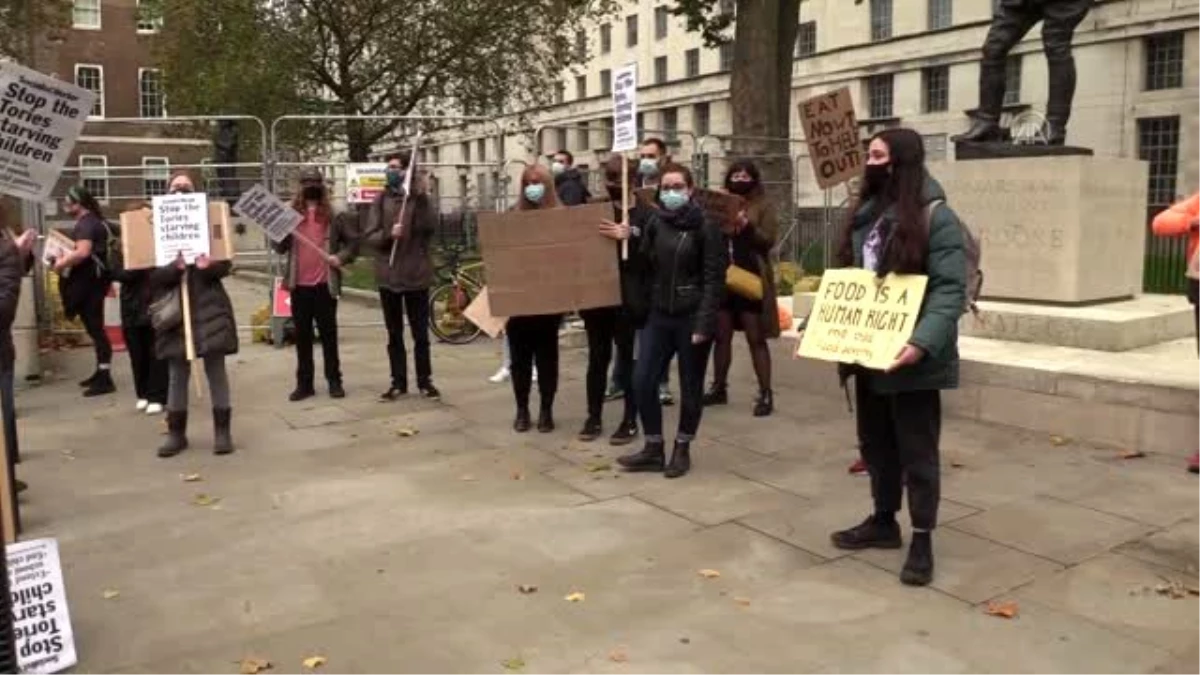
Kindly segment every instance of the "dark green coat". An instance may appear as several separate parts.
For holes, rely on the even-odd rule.
[[[963,312],[966,290],[966,268],[965,245],[957,215],[944,203],[935,207],[930,220],[929,246],[925,272],[928,276],[926,293],[910,343],[923,349],[926,355],[921,362],[890,373],[872,371],[870,379],[873,392],[884,394],[922,390],[956,389],[959,383],[958,322]],[[855,266],[862,267],[862,247],[874,223],[871,218],[871,205],[868,201],[854,216],[853,247]],[[923,194],[923,203],[946,199],[943,189],[935,179],[927,176]],[[882,217],[893,218],[893,211],[889,209]]]

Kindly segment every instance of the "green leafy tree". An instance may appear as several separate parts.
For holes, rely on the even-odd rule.
[[[31,61],[34,47],[33,40],[37,37],[46,35],[67,25],[71,3],[65,0],[0,0],[0,57],[11,58],[28,65]]]

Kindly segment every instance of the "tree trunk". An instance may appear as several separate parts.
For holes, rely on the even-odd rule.
[[[346,121],[346,132],[347,150],[350,162],[361,163],[369,161],[369,156],[371,149],[371,144],[367,136],[366,122],[362,120],[351,119]]]

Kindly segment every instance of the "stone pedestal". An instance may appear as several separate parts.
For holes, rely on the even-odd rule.
[[[1076,155],[931,163],[930,171],[946,190],[949,204],[982,240],[983,297],[1000,300],[1068,305],[1081,305],[1133,298],[1141,293],[1146,231],[1147,163],[1136,160]]]

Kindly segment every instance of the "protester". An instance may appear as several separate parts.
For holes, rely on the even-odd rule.
[[[92,375],[80,383],[85,398],[113,393],[116,389],[111,374],[112,346],[104,328],[104,302],[112,280],[106,254],[111,233],[100,206],[95,197],[82,187],[73,186],[68,189],[64,210],[76,220],[72,236],[75,242],[74,250],[53,262],[53,270],[60,274],[60,293],[66,318],[70,320],[78,316],[94,346],[97,367]]]
[[[719,227],[707,219],[703,210],[691,199],[694,185],[690,170],[674,164],[664,167],[657,197],[658,209],[644,217],[640,246],[645,262],[650,301],[649,316],[641,335],[634,385],[644,429],[645,446],[639,451],[619,458],[619,464],[633,471],[663,471],[667,479],[683,476],[691,469],[690,444],[697,433],[701,417],[704,375],[708,342],[715,333],[717,312],[724,289],[726,258]],[[661,401],[654,388],[672,357],[677,357],[681,390],[681,408],[678,430],[670,462],[664,466],[665,460]]]
[[[753,411],[755,417],[769,416],[774,410],[771,376],[770,349],[766,340],[780,336],[780,332],[773,269],[769,260],[778,234],[778,221],[774,210],[766,199],[759,170],[752,162],[740,161],[732,164],[726,173],[724,184],[726,190],[746,199],[746,207],[733,222],[724,224],[724,232],[730,263],[756,276],[761,280],[763,292],[761,299],[745,297],[728,289],[718,313],[717,331],[714,346],[714,382],[704,398],[704,405],[728,404],[728,376],[732,359],[732,338],[735,330],[742,330],[745,334],[759,388]]]
[[[533,380],[533,366],[536,361],[539,377],[540,409],[537,427],[540,432],[547,433],[554,430],[553,404],[557,391],[559,368],[558,333],[562,314],[549,314],[516,316],[509,318],[506,327],[512,359],[512,386],[516,403],[515,432],[526,432],[532,427],[529,403]],[[520,181],[520,194],[516,209],[521,210],[550,209],[559,207],[550,173],[543,166],[535,164],[524,169]]]
[[[1154,233],[1159,236],[1176,237],[1187,236],[1187,298],[1193,306],[1194,319],[1196,330],[1198,351],[1200,351],[1200,192],[1191,197],[1175,204],[1155,217],[1152,225]],[[1188,462],[1188,470],[1193,473],[1200,473],[1200,453],[1192,455]]]
[[[639,158],[638,171],[640,187],[645,188],[657,188],[661,179],[663,167],[671,161],[667,151],[666,143],[661,139],[654,137],[647,137],[643,141],[639,151]],[[670,361],[663,365],[663,371],[658,389],[660,402],[664,405],[671,406],[674,402],[674,398],[669,385],[669,371]],[[614,385],[608,397],[610,401],[620,397],[619,390],[615,387],[618,377],[618,372],[614,369],[613,380]]]
[[[151,269],[130,270],[125,268],[122,252],[115,251],[112,272],[114,280],[120,284],[120,307],[122,332],[130,362],[136,398],[136,409],[151,415],[161,414],[167,401],[168,385],[168,369],[165,361],[157,357],[155,350],[155,335],[151,319],[150,306],[152,296]]]
[[[15,479],[15,465],[19,459],[19,450],[15,408],[15,347],[12,332],[20,297],[22,279],[33,266],[32,248],[36,240],[36,230],[28,229],[16,236],[9,225],[7,209],[0,203],[0,393],[3,409],[3,431],[6,444],[9,475],[12,481],[12,487],[17,493],[27,489],[25,482]]]
[[[588,203],[592,198],[582,174],[574,166],[573,154],[565,150],[560,150],[553,155],[551,170],[554,177],[555,190],[560,203],[564,206],[574,206]]]
[[[928,275],[928,286],[911,338],[886,372],[854,367],[858,440],[870,473],[874,513],[858,526],[831,534],[833,544],[840,549],[898,548],[903,544],[896,516],[906,486],[914,537],[899,579],[907,585],[926,585],[932,580],[934,568],[931,534],[935,527],[940,496],[939,438],[941,426],[940,390],[957,388],[959,377],[957,326],[966,298],[966,268],[965,242],[957,216],[945,203],[943,188],[927,173],[922,137],[911,129],[890,129],[879,132],[870,140],[862,190],[842,231],[837,261],[841,267],[861,267],[882,276],[891,273]]]
[[[387,331],[391,384],[380,396],[381,400],[394,400],[408,393],[407,354],[403,334],[406,315],[413,341],[417,389],[424,398],[438,401],[442,395],[433,383],[429,331],[430,312],[429,307],[430,289],[434,280],[434,269],[431,254],[431,242],[438,220],[437,211],[422,179],[414,175],[410,185],[410,193],[405,192],[405,177],[411,168],[409,153],[395,153],[387,157],[386,188],[372,205],[364,237],[375,258],[375,274]]]
[[[641,228],[638,224],[644,221],[646,208],[630,201],[631,209],[627,218],[622,218],[622,171],[626,172],[627,184],[632,185],[633,164],[619,155],[613,155],[605,165],[605,179],[616,222],[608,221],[601,226],[601,234],[618,241],[629,241],[627,259],[620,260],[620,246],[615,247],[620,273],[622,305],[584,310],[579,313],[584,322],[588,345],[588,364],[586,378],[587,418],[579,435],[580,440],[589,441],[596,439],[603,433],[602,410],[605,397],[605,378],[615,349],[617,365],[614,369],[623,379],[618,385],[622,391],[632,392],[633,355],[635,330],[644,325],[647,312],[645,293],[641,279],[645,266],[641,249]],[[636,396],[626,395],[622,420],[609,440],[612,445],[627,445],[638,435]]]
[[[300,401],[315,395],[314,327],[319,331],[323,354],[323,364],[330,398],[345,398],[340,362],[337,317],[337,307],[341,289],[341,269],[356,258],[357,213],[348,212],[335,215],[322,174],[315,168],[305,169],[300,178],[300,188],[292,202],[292,207],[304,217],[294,235],[290,235],[276,245],[276,251],[287,254],[284,281],[291,295],[292,315],[296,333],[295,345],[297,358],[296,387],[289,397],[290,401]]]
[[[172,264],[155,269],[151,275],[152,294],[151,319],[155,326],[157,356],[167,361],[169,380],[167,406],[168,438],[158,450],[158,457],[172,457],[187,449],[188,391],[191,372],[183,322],[182,294],[187,293],[195,358],[202,360],[207,379],[214,423],[214,452],[219,455],[232,453],[234,449],[231,433],[231,395],[224,357],[237,353],[239,347],[236,322],[232,304],[221,280],[231,273],[231,261],[215,261],[201,254],[190,267],[181,257]],[[169,183],[169,193],[194,193],[194,182],[186,172],[174,174]]]

